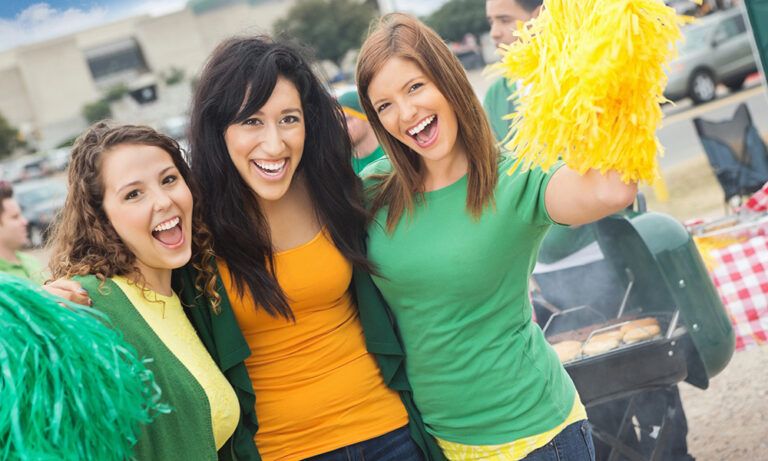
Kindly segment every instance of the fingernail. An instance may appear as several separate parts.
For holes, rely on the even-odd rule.
[[[93,305],[93,301],[90,299],[88,299],[88,305],[92,307]]]
[[[79,290],[78,288],[78,293],[82,295],[86,295],[87,297],[88,292],[84,289],[80,288]]]

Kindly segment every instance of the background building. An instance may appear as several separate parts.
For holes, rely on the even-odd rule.
[[[286,13],[296,0],[263,0],[244,2],[233,1],[206,8],[187,7],[179,11],[156,17],[138,16],[38,43],[23,46],[0,53],[0,111],[12,125],[16,126],[30,143],[41,149],[50,148],[82,131],[88,124],[83,114],[84,105],[99,101],[118,88],[122,91],[112,100],[113,118],[123,122],[144,123],[160,127],[166,119],[183,114],[186,110],[191,90],[190,83],[198,73],[206,57],[224,37],[243,33],[270,32],[273,22]]]

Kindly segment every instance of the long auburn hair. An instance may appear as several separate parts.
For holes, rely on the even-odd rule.
[[[287,42],[276,42],[265,36],[231,38],[220,44],[213,53],[202,72],[192,102],[190,132],[192,174],[203,190],[203,216],[213,235],[215,252],[226,264],[233,277],[238,294],[242,296],[247,286],[256,304],[272,315],[294,318],[289,304],[276,279],[274,271],[274,255],[269,226],[251,189],[239,174],[229,155],[223,134],[230,125],[244,121],[263,106],[271,96],[279,77],[285,78],[294,84],[299,93],[305,117],[306,134],[302,158],[295,173],[304,175],[318,220],[326,228],[339,251],[357,267],[372,270],[363,249],[367,214],[363,205],[361,184],[351,167],[352,150],[341,108],[313,72],[302,50]]]
[[[50,267],[53,278],[69,278],[79,275],[95,275],[101,280],[118,275],[125,276],[146,292],[145,280],[136,267],[136,255],[128,249],[117,233],[109,220],[103,207],[104,187],[101,167],[104,155],[118,145],[141,145],[158,147],[168,153],[192,193],[194,200],[192,220],[192,252],[191,263],[196,270],[195,289],[208,298],[214,311],[218,311],[220,297],[215,288],[216,282],[215,259],[211,243],[212,237],[202,220],[197,199],[199,195],[190,171],[177,142],[147,126],[121,125],[115,126],[103,121],[94,124],[78,137],[73,147],[68,173],[68,192],[65,203],[52,234]]]
[[[497,181],[497,165],[500,153],[485,114],[460,62],[434,31],[414,17],[400,13],[393,13],[384,16],[376,23],[362,46],[358,59],[356,78],[362,106],[378,138],[388,155],[393,167],[393,173],[380,177],[373,189],[372,215],[384,207],[389,207],[386,223],[387,230],[392,231],[404,212],[413,212],[414,196],[423,193],[424,168],[420,155],[388,133],[381,123],[368,95],[371,80],[389,59],[397,57],[413,61],[437,87],[455,111],[458,122],[457,142],[462,142],[467,147],[468,165],[468,179],[466,209],[474,218],[479,218],[484,208],[493,204],[494,191]]]

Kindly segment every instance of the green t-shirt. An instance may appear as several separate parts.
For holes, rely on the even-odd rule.
[[[16,256],[19,261],[17,264],[0,258],[0,273],[3,273],[26,279],[38,284],[42,284],[45,278],[42,267],[36,258],[17,251]]]
[[[395,314],[406,352],[406,367],[414,392],[414,397],[429,431],[438,438],[465,444],[502,444],[550,430],[564,421],[573,407],[575,387],[536,323],[531,320],[532,309],[528,295],[528,281],[534,266],[539,245],[552,222],[545,208],[544,193],[553,170],[546,174],[538,169],[506,175],[512,160],[504,159],[499,164],[499,180],[495,193],[495,209],[487,209],[477,221],[466,210],[466,176],[453,184],[426,194],[417,203],[412,215],[405,214],[391,235],[385,232],[386,209],[379,211],[369,229],[369,256],[381,273],[373,279]],[[391,165],[386,158],[367,167],[364,176],[391,171]]]
[[[368,155],[364,157],[360,158],[353,156],[352,161],[353,168],[356,174],[360,174],[366,166],[385,155],[384,151],[379,144],[375,150]]]
[[[510,121],[503,118],[514,111],[516,107],[516,101],[514,98],[510,99],[516,90],[517,82],[509,82],[505,77],[499,77],[489,88],[486,93],[483,102],[483,106],[485,110],[497,141],[502,141],[506,136],[509,130]]]

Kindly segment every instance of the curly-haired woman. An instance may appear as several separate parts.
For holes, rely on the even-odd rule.
[[[52,240],[53,252],[50,262],[52,276],[59,278],[72,278],[88,290],[94,308],[106,312],[141,357],[151,357],[154,361],[148,365],[161,388],[162,398],[173,410],[144,428],[135,447],[135,459],[175,459],[216,460],[218,450],[225,454],[232,450],[224,447],[241,419],[238,397],[207,351],[184,312],[178,296],[171,288],[171,271],[190,262],[199,270],[194,284],[199,296],[197,309],[217,309],[221,299],[215,290],[215,275],[209,234],[194,206],[189,170],[175,141],[145,126],[113,126],[100,122],[91,127],[79,137],[73,149],[69,172],[69,193]]]

